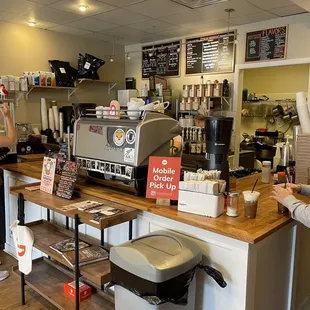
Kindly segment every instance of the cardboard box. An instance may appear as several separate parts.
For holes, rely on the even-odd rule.
[[[81,282],[79,282],[79,289],[80,297],[80,301],[82,301],[90,297],[91,297],[91,287]],[[66,282],[64,285],[64,293],[69,296],[75,299],[76,297],[75,281],[71,281],[73,282]]]
[[[224,196],[220,194],[221,195],[212,195],[180,190],[179,192],[178,209],[179,211],[211,217],[215,218],[223,214],[224,210]]]

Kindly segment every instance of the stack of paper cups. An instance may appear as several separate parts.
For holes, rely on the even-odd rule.
[[[49,108],[49,129],[51,129],[53,133],[55,130],[55,122],[54,118],[53,109],[51,108]]]
[[[59,115],[59,121],[60,133],[60,137],[61,141],[63,141],[64,127],[64,116],[62,112],[60,112]]]
[[[299,126],[293,126],[293,144],[294,142],[293,149],[293,161],[296,161],[297,155],[297,141],[298,135],[302,134],[301,126],[297,125]]]
[[[57,105],[56,106],[52,106],[54,118],[55,124],[55,130],[59,130],[59,113]]]
[[[305,93],[301,92],[300,92],[296,94],[296,98],[297,108],[299,118],[303,134],[309,134],[310,132],[310,116],[307,103],[306,100]]]
[[[43,131],[47,129],[48,129],[48,118],[47,109],[46,100],[45,98],[41,98],[40,108],[41,112],[41,128]]]

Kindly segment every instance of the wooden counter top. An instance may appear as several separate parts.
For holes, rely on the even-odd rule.
[[[43,159],[45,155],[46,154],[20,154],[19,156],[18,154],[18,159],[22,162],[29,162],[40,161],[42,160],[43,162]]]
[[[78,188],[83,194],[88,194],[141,210],[145,211],[177,221],[186,224],[239,240],[252,244],[256,243],[289,223],[293,221],[288,215],[282,215],[277,213],[277,204],[270,196],[272,189],[271,185],[261,184],[259,175],[259,180],[256,188],[261,194],[259,202],[258,213],[256,219],[245,219],[243,209],[243,198],[241,194],[239,204],[240,217],[234,218],[223,215],[217,218],[209,218],[197,215],[180,212],[172,208],[162,207],[156,206],[155,201],[147,199],[111,189],[97,184],[88,184],[84,181],[79,182]],[[32,178],[40,179],[41,175],[42,161],[36,162],[4,165],[3,169],[13,172],[19,173]],[[237,180],[237,191],[250,190],[257,177],[254,175]],[[303,196],[302,200],[307,200]]]

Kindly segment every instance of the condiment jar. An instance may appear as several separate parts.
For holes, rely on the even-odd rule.
[[[199,111],[200,99],[197,97],[196,96],[193,100],[193,102],[192,106],[193,110],[197,111],[198,109]]]
[[[227,198],[227,210],[226,215],[232,217],[237,217],[239,214],[238,210],[239,204],[239,198],[240,194],[236,192],[229,192]]]
[[[183,85],[183,98],[188,98],[189,96],[189,89],[188,85]]]
[[[192,110],[192,98],[187,98],[187,100],[185,106],[185,110],[190,111]]]
[[[262,183],[268,184],[270,183],[271,171],[271,162],[269,161],[263,161],[262,166]]]

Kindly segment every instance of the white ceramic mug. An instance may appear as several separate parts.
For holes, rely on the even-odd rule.
[[[155,105],[154,106],[154,110],[158,112],[164,113],[164,109],[165,110],[170,106],[170,102],[166,101],[166,102],[159,103]]]
[[[102,106],[97,106],[96,109],[96,117],[98,118],[102,118],[103,116],[103,111],[104,107]]]
[[[139,110],[140,106],[141,105],[132,102],[128,102],[127,106],[128,108],[127,113],[130,119],[135,120],[139,118],[140,114]]]

